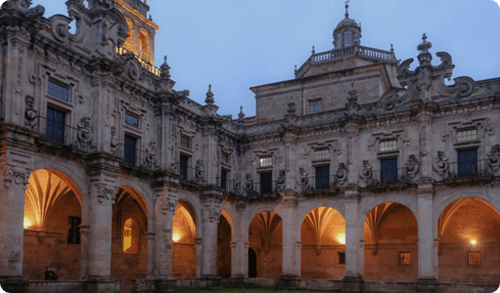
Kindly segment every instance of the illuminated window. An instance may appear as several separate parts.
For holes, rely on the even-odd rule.
[[[138,254],[139,236],[138,225],[136,221],[130,218],[125,222],[123,232],[123,251],[127,254]]]
[[[273,165],[272,157],[264,157],[260,158],[260,167],[268,167]]]
[[[399,264],[402,265],[411,265],[411,252],[400,252],[399,255]]]
[[[341,264],[345,264],[346,261],[345,256],[345,252],[338,252],[338,261],[339,259],[338,263]]]
[[[309,114],[319,113],[322,112],[322,100],[320,99],[316,99],[318,100],[313,100],[309,101]]]
[[[457,134],[457,141],[459,142],[463,142],[477,140],[477,131],[474,129],[470,129],[472,130],[460,131]]]
[[[381,152],[392,151],[397,150],[397,145],[396,140],[391,140],[389,141],[384,141],[380,142],[380,150]]]
[[[132,127],[137,128],[139,128],[139,118],[137,116],[126,113],[125,114],[125,124]]]
[[[181,135],[180,142],[181,147],[183,147],[187,149],[191,149],[191,138],[187,137],[188,136]]]
[[[468,252],[468,264],[474,266],[480,265],[480,263],[481,253],[476,251],[472,251]]]
[[[329,150],[327,149],[324,149],[320,150],[316,150],[315,153],[315,157],[314,155],[315,160],[320,160],[329,159]]]
[[[141,32],[139,36],[139,57],[144,60],[147,61],[149,61],[148,47],[148,39],[147,35],[143,32]]]
[[[55,97],[60,99],[64,101],[68,101],[69,99],[69,89],[66,87],[58,84],[51,81],[48,81],[48,94]]]

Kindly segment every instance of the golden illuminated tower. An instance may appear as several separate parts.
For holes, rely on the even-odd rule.
[[[132,51],[140,60],[154,65],[154,46],[155,34],[159,27],[158,25],[153,22],[151,16],[150,16],[148,20],[147,13],[149,10],[149,6],[147,5],[147,1],[137,0],[115,0],[116,6],[125,17],[129,28],[129,36],[124,43],[123,48],[128,51]]]

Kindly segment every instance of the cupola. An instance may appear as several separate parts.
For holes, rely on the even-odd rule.
[[[333,32],[333,40],[334,38],[333,44],[335,49],[353,46],[356,45],[360,45],[361,31],[361,26],[357,24],[354,20],[349,18],[348,8],[349,8],[348,2],[347,0],[345,7],[346,8],[345,19],[339,22],[339,23]]]

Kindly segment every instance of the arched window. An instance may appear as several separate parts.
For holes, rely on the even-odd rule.
[[[124,225],[123,234],[123,251],[127,254],[137,254],[139,250],[139,234],[139,226],[136,221],[130,218],[128,219],[127,219]]]
[[[139,35],[139,57],[145,61],[149,62],[149,54],[148,41],[148,37],[146,33],[142,32]]]
[[[128,37],[127,37],[123,46],[123,48],[129,51],[132,51],[132,44],[133,26],[131,20],[127,19],[126,19],[128,27]]]

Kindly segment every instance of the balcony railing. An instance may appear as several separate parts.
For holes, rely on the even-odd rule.
[[[92,139],[92,129],[83,127],[76,128],[69,125],[63,124],[53,120],[49,120],[44,117],[38,116],[31,120],[29,124],[25,124],[25,127],[41,134],[40,138],[49,142],[55,145],[66,146],[70,146],[74,149],[84,153],[89,153],[92,147],[91,145]]]
[[[308,182],[304,185],[310,190],[316,190],[316,191],[332,189],[342,184],[338,182],[336,174],[332,174],[328,176],[316,176],[306,177],[304,182]]]
[[[230,179],[222,181],[219,176],[217,179],[217,186],[221,189],[230,194],[248,197],[263,196],[267,196],[279,193],[279,192],[284,190],[284,184],[282,181],[281,185],[277,180],[264,184],[260,182],[249,182],[241,184],[239,181]]]
[[[375,170],[371,171],[373,176],[363,179],[365,187],[380,187],[394,185],[403,184],[407,184],[412,182],[414,178],[414,175],[410,173],[406,167],[401,168],[397,168],[397,170]]]
[[[148,62],[142,59],[141,57],[134,54],[139,62],[140,62],[142,67],[148,71],[156,75],[156,76],[160,76],[161,72],[161,70]],[[128,52],[130,52],[126,49],[117,47],[116,50],[116,52],[120,55],[122,55]]]
[[[205,181],[204,170],[200,168],[187,167],[183,166],[182,167],[180,163],[176,163],[173,165],[174,169],[174,173],[180,176],[182,180],[186,182],[199,183],[205,183]]]
[[[151,170],[155,170],[157,167],[157,162],[158,158],[156,152],[149,150],[144,150],[136,148],[134,149],[125,149],[125,144],[119,144],[114,147],[113,153],[116,157],[120,157],[123,159],[121,164],[126,167],[138,167],[145,168]]]
[[[482,159],[484,160],[478,160],[477,164],[469,163],[466,164],[458,162],[450,162],[446,164],[446,167],[441,174],[443,179],[447,180],[462,179],[489,176],[494,174],[493,170],[490,170],[490,166],[488,164],[489,160]]]

